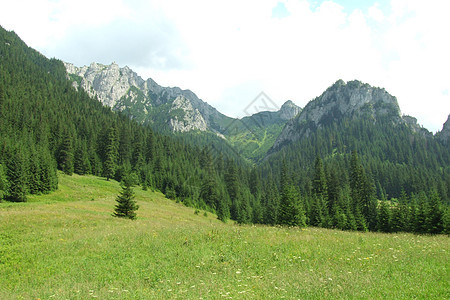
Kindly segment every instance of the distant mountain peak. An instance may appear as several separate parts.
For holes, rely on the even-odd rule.
[[[310,101],[296,117],[287,123],[274,145],[273,149],[278,148],[287,143],[309,136],[312,130],[340,120],[344,118],[358,118],[363,117],[375,121],[381,117],[388,117],[395,123],[403,122],[401,116],[400,109],[396,98],[388,93],[385,89],[370,86],[369,84],[356,80],[345,82],[339,79],[320,96]]]
[[[279,111],[280,118],[284,120],[289,120],[295,117],[302,109],[298,106],[294,104],[291,100],[288,100],[282,105]]]
[[[97,97],[99,101],[117,111],[126,111],[133,118],[140,122],[154,124],[157,118],[157,125],[163,129],[170,129],[174,131],[186,131],[197,130],[204,131],[208,129],[213,132],[219,131],[211,120],[217,121],[227,117],[220,113],[214,108],[200,99],[191,90],[183,90],[178,87],[162,87],[149,77],[146,81],[127,66],[121,68],[115,61],[109,65],[92,62],[89,66],[77,67],[69,63],[64,63],[69,77],[72,81],[75,89],[82,88],[92,97]]]
[[[444,143],[449,143],[450,139],[450,114],[449,114],[446,122],[445,122],[441,131],[437,133],[437,135],[438,139]]]

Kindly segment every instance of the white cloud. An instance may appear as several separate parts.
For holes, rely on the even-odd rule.
[[[7,1],[1,0],[0,24],[16,31],[26,42],[44,53],[80,64],[87,64],[94,60],[106,63],[114,61],[122,65],[127,64],[144,77],[151,77],[161,84],[191,89],[206,101],[229,115],[242,116],[245,105],[263,90],[280,105],[286,100],[290,99],[302,106],[318,95],[339,78],[346,80],[358,79],[385,88],[398,99],[403,112],[417,117],[421,124],[433,131],[439,130],[450,112],[450,57],[450,45],[448,41],[450,22],[446,15],[450,7],[450,3],[445,0],[421,1],[391,0],[390,5],[375,2],[359,9],[340,4],[340,0],[316,2],[301,0],[254,0],[242,1],[232,0],[224,2],[195,0],[191,1],[162,0],[64,1]],[[288,12],[283,18],[273,18],[272,11],[281,1]]]

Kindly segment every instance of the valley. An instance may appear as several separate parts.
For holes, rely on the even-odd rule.
[[[193,209],[165,198],[161,193],[147,191],[135,186],[136,200],[140,206],[137,221],[132,221],[111,217],[116,197],[120,189],[118,182],[93,176],[66,175],[59,171],[59,190],[47,195],[30,196],[27,203],[0,203],[0,299],[78,299],[211,298],[300,298],[304,299],[331,298],[413,298],[443,299],[448,297],[448,277],[450,244],[447,235],[428,236],[404,233],[392,234],[352,232],[311,227],[307,228],[294,228],[246,225],[238,225],[233,222],[223,223],[212,213]]]

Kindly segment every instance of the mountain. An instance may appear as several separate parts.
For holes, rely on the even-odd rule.
[[[417,123],[415,118],[408,116],[402,116],[396,98],[383,89],[357,81],[346,82],[339,80],[330,87],[320,96],[309,102],[299,114],[288,122],[278,137],[261,167],[264,173],[280,174],[282,161],[288,162],[300,185],[307,191],[311,183],[303,178],[310,178],[316,156],[321,157],[328,163],[338,169],[348,169],[351,152],[356,151],[360,154],[377,190],[378,197],[399,197],[402,189],[408,193],[417,193],[422,190],[432,187],[440,191],[443,199],[448,199],[449,191],[447,186],[450,181],[450,151],[441,143],[448,138],[448,120],[442,132],[435,136]]]
[[[168,198],[178,199],[188,205],[213,209],[220,203],[224,208],[223,212],[227,213],[228,198],[224,194],[225,187],[223,169],[224,160],[213,153],[204,152],[173,137],[160,134],[120,113],[116,113],[88,95],[83,89],[72,89],[73,81],[68,81],[65,64],[56,59],[49,59],[27,45],[13,32],[9,32],[0,27],[0,202],[4,199],[11,201],[26,201],[29,194],[39,194],[52,192],[58,188],[57,169],[69,176],[75,174],[83,175],[90,174],[120,181],[127,176],[144,189],[158,190],[164,192]],[[212,182],[215,198],[205,201],[206,197],[199,194],[205,177],[209,179],[208,183]],[[190,93],[182,90],[181,95],[177,95],[170,107],[175,110],[188,105],[183,98]],[[95,81],[94,85],[102,86],[103,90],[107,90],[107,86]],[[89,83],[78,78],[80,85]],[[112,91],[116,91],[120,85],[115,84]],[[110,98],[111,103],[116,102],[117,98]],[[176,93],[168,88],[167,92]]]
[[[93,65],[91,71],[74,68],[76,74],[67,74],[68,66],[56,59],[49,59],[29,47],[16,35],[0,28],[0,200],[25,201],[28,194],[50,193],[58,188],[57,169],[67,174],[91,174],[117,180],[131,179],[143,189],[161,190],[168,198],[182,202],[186,205],[215,212],[222,221],[231,218],[240,223],[259,223],[298,226],[309,225],[354,230],[406,231],[436,233],[443,232],[443,210],[440,203],[450,203],[450,152],[444,143],[448,130],[447,124],[437,138],[421,129],[413,117],[402,118],[396,100],[385,91],[356,81],[346,83],[339,81],[302,110],[289,101],[277,112],[260,112],[242,119],[228,118],[197,98],[192,92],[159,86],[151,80],[143,81],[130,70],[111,66]],[[396,220],[398,210],[388,206],[397,203],[407,208],[406,217]],[[162,134],[141,123],[164,127],[172,134]],[[270,148],[277,137],[279,143],[265,160],[265,147]],[[242,161],[244,154],[258,162],[254,167]],[[91,95],[100,98],[112,106],[105,106]],[[390,200],[377,207],[378,200]],[[188,145],[187,140],[195,141],[197,146]],[[415,226],[405,226],[406,220]]]
[[[447,120],[444,124],[442,130],[438,133],[437,134],[437,138],[442,142],[445,144],[448,144],[450,139],[450,115],[449,115]]]
[[[205,102],[200,99],[191,90],[183,90],[177,87],[163,87],[159,85],[151,78],[144,80],[128,67],[121,68],[115,63],[108,65],[93,63],[89,66],[77,67],[69,63],[65,63],[68,76],[75,89],[83,88],[91,97],[97,97],[100,102],[116,111],[124,112],[140,123],[149,124],[154,128],[164,132],[186,133],[179,137],[186,141],[199,145],[205,145],[205,139],[220,149],[224,150],[231,145],[230,151],[256,162],[263,158],[287,121],[296,116],[301,109],[291,101],[284,103],[278,112],[264,111],[239,119],[227,117]],[[185,135],[192,132],[203,132],[203,135],[193,134]]]
[[[233,146],[239,151],[239,154],[255,162],[259,162],[266,156],[267,152],[272,146],[287,122],[298,114],[301,110],[301,108],[295,105],[292,101],[288,100],[281,107],[278,111],[267,111],[259,112],[241,119],[235,119],[229,125],[223,133],[223,134],[231,144]]]
[[[183,132],[195,130],[203,131],[220,132],[220,124],[230,119],[208,104],[202,101],[191,90],[183,90],[177,87],[163,87],[159,85],[151,78],[144,80],[128,67],[121,68],[115,63],[108,65],[93,63],[89,66],[77,67],[69,63],[64,63],[69,77],[76,89],[81,88],[93,97],[97,97],[100,102],[116,111],[125,112],[141,123],[152,124],[157,128],[164,131],[169,129],[175,132]]]
[[[339,80],[320,96],[309,102],[298,116],[287,123],[271,150],[273,152],[280,148],[284,145],[302,139],[307,138],[316,130],[345,118],[350,120],[354,120],[363,117],[375,123],[380,120],[388,118],[392,125],[405,124],[412,128],[416,132],[421,132],[428,134],[425,129],[421,128],[417,123],[417,119],[407,116],[402,118],[399,106],[396,98],[383,89],[374,87],[358,81],[350,81],[346,84],[343,80]]]

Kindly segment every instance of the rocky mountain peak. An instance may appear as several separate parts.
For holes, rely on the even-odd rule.
[[[177,87],[163,87],[158,84],[151,78],[144,80],[128,67],[126,66],[122,68],[114,62],[108,66],[93,62],[89,66],[77,67],[69,63],[65,63],[66,70],[75,88],[83,88],[91,97],[96,97],[105,105],[110,107],[114,110],[125,111],[133,118],[141,122],[154,123],[155,115],[159,115],[159,121],[162,115],[167,116],[167,123],[171,129],[176,131],[201,130],[206,130],[203,123],[206,123],[208,129],[215,132],[219,129],[215,127],[215,123],[210,120],[220,120],[227,117],[220,113],[214,108],[201,100],[191,90],[183,90]],[[186,109],[184,115],[187,119],[180,119],[182,109]],[[172,118],[170,112],[178,112],[177,118]],[[191,121],[195,122],[192,124],[187,124]],[[180,105],[181,101],[186,105]]]
[[[204,119],[198,109],[194,109],[190,101],[186,97],[182,96],[178,96],[172,103],[172,107],[169,112],[172,117],[169,122],[171,129],[176,132],[185,132],[193,130],[207,131],[207,125]]]
[[[338,121],[344,118],[357,118],[362,117],[371,119],[375,122],[379,117],[390,117],[393,122],[398,123],[402,122],[400,110],[397,99],[382,88],[373,87],[367,84],[356,80],[347,82],[347,83],[340,79],[331,86],[320,96],[309,102],[299,114],[293,119],[287,123],[282,132],[274,144],[274,148],[278,148],[282,145],[308,136],[313,128],[320,128],[325,125]]]
[[[289,120],[295,117],[301,110],[301,108],[296,105],[290,100],[288,100],[282,105],[279,111],[280,118],[284,120]]]
[[[443,142],[445,143],[449,143],[450,139],[450,116],[449,114],[447,120],[444,124],[442,130],[438,133],[437,134],[438,139]]]

